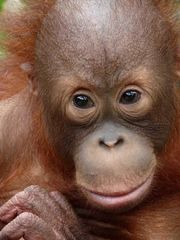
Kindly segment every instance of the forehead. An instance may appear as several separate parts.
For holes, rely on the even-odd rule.
[[[129,0],[125,1],[121,0],[70,0],[66,1],[62,0],[58,0],[53,8],[45,19],[38,37],[37,46],[37,58],[42,65],[46,63],[46,68],[51,67],[59,73],[69,70],[75,74],[87,75],[89,79],[97,77],[105,79],[109,75],[122,74],[147,62],[154,61],[154,58],[158,57],[157,53],[157,49],[162,47],[164,33],[160,34],[165,27],[163,22],[160,18],[159,14],[150,1],[142,0]]]

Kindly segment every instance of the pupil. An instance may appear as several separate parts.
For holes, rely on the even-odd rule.
[[[77,95],[79,96],[75,96],[74,101],[74,105],[79,108],[88,108],[90,104],[89,105],[90,100],[88,96],[82,95]]]
[[[140,93],[138,91],[130,90],[132,91],[127,91],[122,95],[121,102],[124,104],[132,104],[137,102],[138,100],[139,102],[140,97]]]
[[[75,100],[76,104],[76,105],[81,107],[86,106],[88,102],[88,98],[85,96],[77,96]]]

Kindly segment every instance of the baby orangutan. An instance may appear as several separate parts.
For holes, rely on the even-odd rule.
[[[175,67],[177,63],[177,35],[175,31],[175,24],[171,20],[171,2],[151,0],[94,0],[90,1],[86,0],[29,0],[17,14],[5,12],[0,18],[0,25],[6,35],[3,45],[8,53],[6,59],[1,60],[0,71],[0,153],[1,167],[0,198],[1,202],[0,213],[1,228],[0,240],[10,239],[15,240],[98,240],[102,239],[119,240],[180,240],[180,166],[179,103],[176,92],[176,85],[178,78]]]

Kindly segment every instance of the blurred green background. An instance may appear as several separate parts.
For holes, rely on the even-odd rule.
[[[4,2],[4,0],[0,0],[0,8],[1,10]]]

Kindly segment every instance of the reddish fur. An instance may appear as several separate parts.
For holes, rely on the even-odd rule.
[[[42,19],[44,17],[54,1],[52,0],[45,1],[41,0],[36,1],[28,1],[28,7],[21,14],[9,13],[5,12],[0,19],[0,29],[8,34],[8,41],[7,39],[1,44],[8,52],[10,56],[1,64],[0,70],[1,80],[0,99],[4,99],[13,95],[21,90],[27,84],[29,76],[20,69],[20,65],[27,62],[33,65],[34,59],[34,50],[36,35],[40,27]]]
[[[169,237],[163,234],[163,230],[167,223],[170,230],[175,226],[170,224],[171,220],[177,222],[177,228],[180,227],[174,213],[180,209],[180,197],[177,193],[180,188],[180,137],[180,129],[179,116],[180,112],[178,108],[179,103],[176,98],[177,121],[170,140],[163,152],[159,157],[160,161],[164,164],[160,167],[161,171],[156,180],[156,184],[149,199],[150,202],[147,201],[144,208],[121,216],[120,225],[125,226],[125,230],[121,229],[126,239],[140,240],[147,239],[143,236],[147,236],[153,231],[159,233],[162,231],[161,235],[163,240]],[[5,60],[1,60],[0,71],[0,101],[13,96],[18,93],[28,85],[29,78],[33,78],[33,67],[32,72],[25,73],[19,66],[23,63],[29,63],[33,66],[34,62],[34,52],[36,36],[44,17],[52,5],[55,0],[29,0],[27,8],[19,14],[9,14],[5,13],[0,20],[0,28],[8,34],[8,39],[5,39],[3,45],[8,51],[8,56]],[[29,109],[29,114],[28,118],[32,117],[33,121],[29,123],[28,135],[22,137],[23,141],[27,141],[31,145],[33,149],[25,148],[24,152],[8,164],[1,159],[1,168],[9,172],[2,177],[0,187],[1,199],[9,197],[8,192],[14,190],[19,190],[30,184],[37,184],[57,188],[59,185],[58,173],[56,169],[57,162],[48,144],[45,139],[43,128],[41,121],[41,108],[37,109],[37,102],[35,109],[31,95],[28,96],[24,108],[22,105],[22,112],[28,105]],[[42,160],[44,165],[43,169],[47,174],[44,179],[31,176],[30,168],[34,164],[31,156],[36,156],[37,159]],[[172,1],[169,1],[169,6],[167,6],[167,1],[153,1],[158,5],[160,9],[167,18],[173,29],[175,29],[172,19],[169,17],[172,12]],[[167,215],[170,220],[168,223],[162,221]],[[176,196],[170,195],[170,198],[167,194],[176,192]],[[50,186],[46,184],[46,180],[52,184]],[[161,199],[157,204],[157,197]],[[178,61],[174,64],[178,67]],[[15,120],[19,118],[16,115]],[[27,117],[24,113],[24,118]],[[36,152],[38,149],[38,155]],[[52,167],[52,161],[54,164]]]

